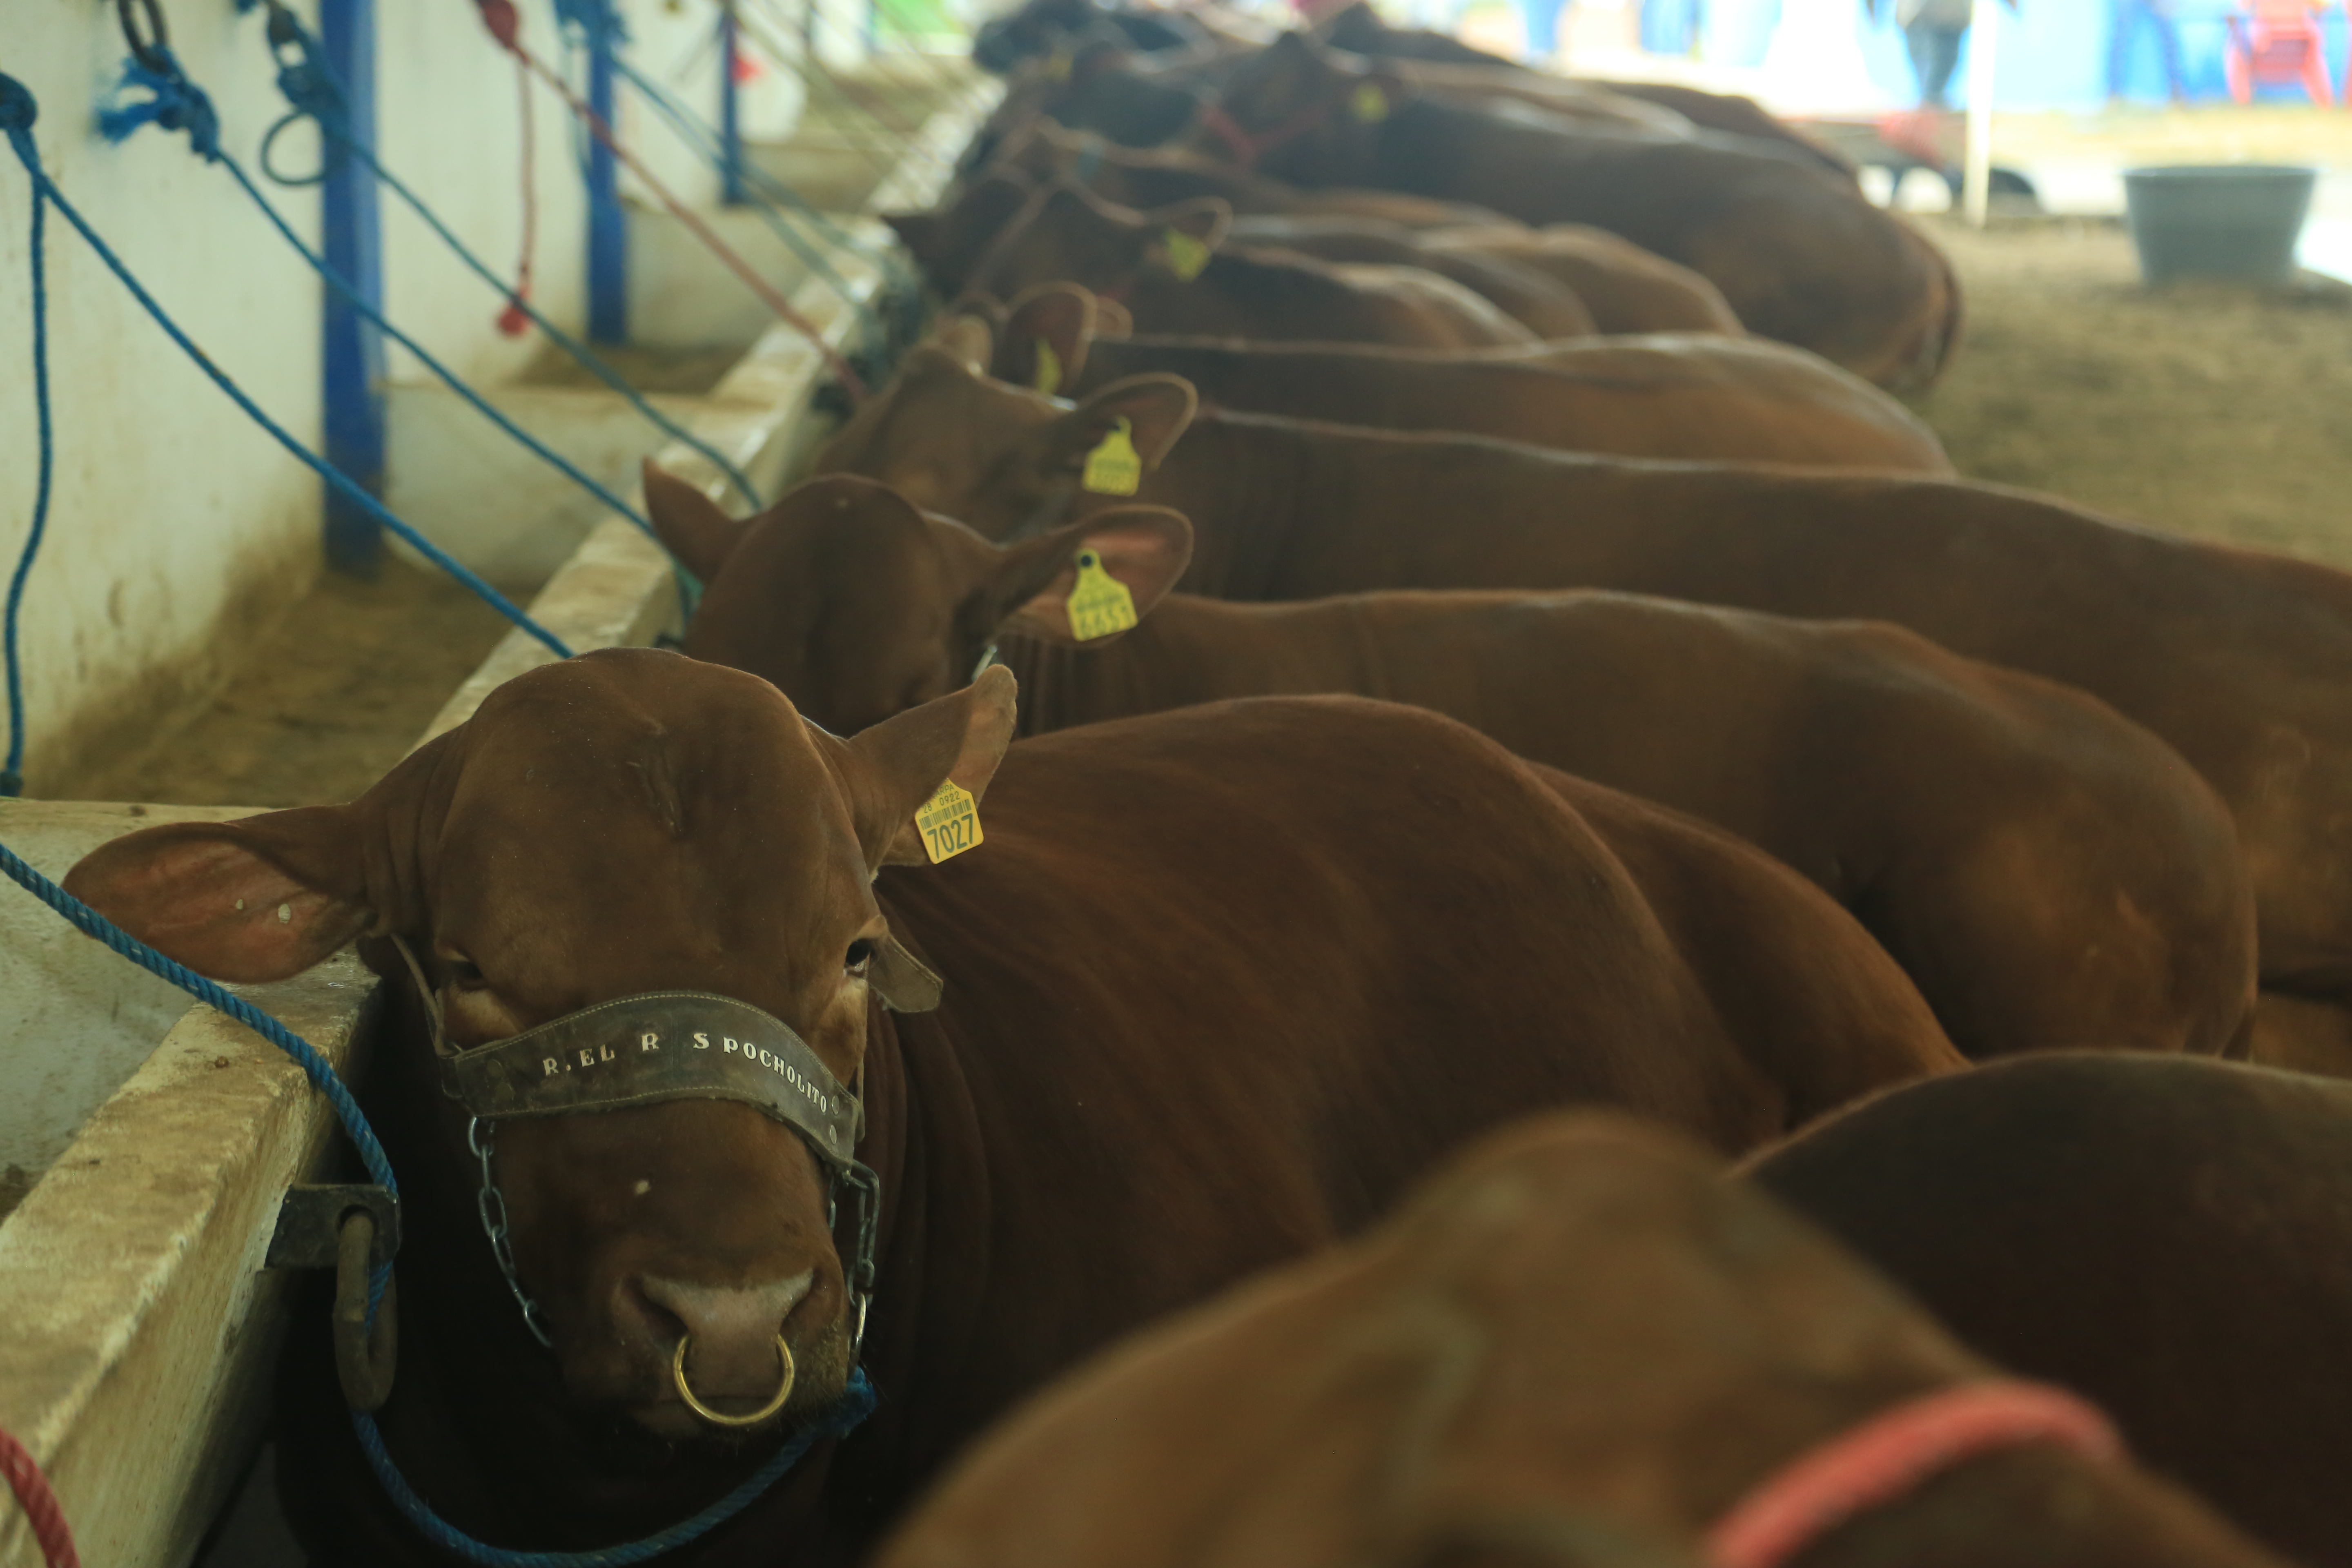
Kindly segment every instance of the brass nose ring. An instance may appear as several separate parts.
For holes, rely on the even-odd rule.
[[[770,1401],[758,1412],[746,1415],[729,1415],[709,1407],[692,1392],[684,1368],[691,1335],[681,1335],[672,1359],[673,1382],[684,1404],[698,1418],[710,1425],[727,1428],[747,1428],[766,1423],[782,1409],[793,1390],[797,1367],[783,1336],[779,1332],[775,1342],[782,1363],[782,1383]]]

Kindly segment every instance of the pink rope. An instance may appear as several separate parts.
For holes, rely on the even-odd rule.
[[[1706,1557],[1713,1568],[1778,1568],[1855,1515],[1895,1500],[1958,1464],[1986,1453],[2032,1444],[2053,1444],[2106,1463],[2123,1456],[2122,1441],[2103,1414],[2072,1394],[2047,1385],[2006,1380],[1958,1385],[1899,1405],[1799,1456],[1755,1487],[1709,1533]]]

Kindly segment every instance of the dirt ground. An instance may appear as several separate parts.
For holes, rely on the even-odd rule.
[[[249,653],[220,700],[183,728],[161,735],[142,750],[86,773],[62,798],[268,806],[341,802],[362,793],[405,753],[457,686],[487,656],[509,626],[503,617],[451,580],[388,558],[373,584],[330,573]]]
[[[2273,548],[2352,568],[2352,401],[2344,396],[2352,360],[2352,288],[2318,281],[2291,296],[2264,296],[2212,285],[2149,291],[2139,284],[2130,243],[2121,226],[2072,223],[2000,226],[1979,234],[1954,223],[1929,223],[1955,258],[1968,300],[1969,321],[1960,351],[1942,384],[1915,401],[1966,476],[2044,490],[2120,517],[2204,536]]]

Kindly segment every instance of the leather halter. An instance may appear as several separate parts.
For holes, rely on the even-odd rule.
[[[1202,113],[1200,126],[1223,143],[1242,170],[1252,171],[1264,155],[1320,127],[1329,119],[1334,106],[1330,100],[1307,105],[1266,132],[1253,136],[1219,104],[1206,104]]]
[[[1895,1405],[1801,1453],[1755,1486],[1708,1533],[1706,1556],[1712,1568],[1780,1568],[1856,1515],[1895,1501],[1951,1468],[1982,1455],[2031,1445],[2052,1444],[2097,1462],[2113,1463],[2124,1456],[2122,1442],[2106,1416],[2079,1397],[2053,1386],[2012,1379],[1958,1384]]]

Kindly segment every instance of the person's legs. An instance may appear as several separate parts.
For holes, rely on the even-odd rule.
[[[1559,16],[1566,0],[1520,0],[1525,27],[1525,53],[1530,58],[1550,59],[1557,58]]]
[[[1958,66],[1961,42],[1967,29],[1918,21],[1906,27],[1906,39],[1921,88],[1922,105],[1938,108],[1948,108],[1947,90]]]
[[[2171,101],[2177,104],[2186,101],[2179,39],[2168,7],[2149,6],[2150,19],[2156,31]]]
[[[2141,16],[2146,14],[2145,0],[2116,0],[2109,8],[2111,34],[2106,79],[2107,98],[2112,101],[2123,98],[2131,43]]]

